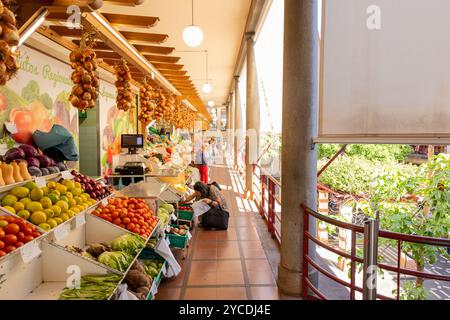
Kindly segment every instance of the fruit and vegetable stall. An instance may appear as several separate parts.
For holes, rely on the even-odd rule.
[[[34,15],[18,21],[9,1],[0,1],[0,34],[3,42],[0,69],[0,299],[39,300],[152,300],[157,294],[159,285],[164,278],[176,276],[182,270],[174,255],[175,250],[181,250],[186,258],[194,219],[192,208],[180,205],[181,199],[191,193],[189,167],[192,154],[192,136],[198,110],[161,73],[145,64],[124,44],[127,40],[118,41],[105,25],[113,27],[108,20],[90,7],[83,11],[83,27],[72,29],[70,41],[64,37],[65,27],[52,24],[58,19],[63,20],[66,11],[57,6],[43,7],[36,4]],[[144,179],[119,186],[114,184],[114,168],[123,159],[128,157],[120,140],[123,135],[143,135],[143,146],[135,157],[145,164]],[[90,158],[92,152],[99,156]],[[86,139],[86,132],[92,135]]]
[[[62,171],[43,180],[39,177],[1,188],[0,227],[0,299],[154,299],[159,283],[169,272],[175,260],[162,258],[171,254],[169,247],[184,249],[188,244],[190,237],[189,227],[184,223],[177,224],[176,208],[159,198],[160,193],[168,187],[160,184],[152,189],[161,191],[145,197],[122,196],[126,189],[116,192],[102,182],[96,182],[76,171]],[[133,191],[134,185],[127,188]]]

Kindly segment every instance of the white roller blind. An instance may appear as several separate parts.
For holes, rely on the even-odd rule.
[[[321,82],[319,124],[319,142],[358,142],[429,143],[450,144],[450,1],[446,0],[325,0],[324,5],[321,71]],[[368,26],[368,21],[370,26],[381,27],[372,31]]]

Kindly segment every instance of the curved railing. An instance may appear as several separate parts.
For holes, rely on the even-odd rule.
[[[303,245],[303,270],[307,270],[311,267],[315,269],[321,274],[341,285],[350,289],[350,299],[355,301],[355,292],[363,292],[363,288],[356,285],[355,281],[356,277],[356,263],[363,263],[363,259],[357,256],[356,252],[357,240],[357,234],[364,234],[364,227],[330,218],[302,205],[304,230]],[[388,239],[396,242],[396,249],[397,253],[395,266],[384,263],[378,263],[378,269],[392,272],[396,274],[396,293],[395,298],[377,294],[377,299],[386,300],[391,300],[400,299],[401,283],[401,276],[404,275],[422,278],[425,280],[432,280],[450,282],[450,275],[445,275],[403,268],[401,264],[402,244],[406,243],[410,243],[434,246],[439,247],[450,247],[450,239],[424,237],[420,236],[403,234],[383,230],[379,230],[378,237]],[[317,219],[316,222],[323,222],[331,225],[351,232],[351,248],[350,253],[334,247],[316,238],[309,228],[310,217]],[[317,263],[310,252],[310,241],[316,245],[330,251],[339,256],[350,260],[350,282],[340,278],[328,271]],[[303,272],[303,297],[306,299],[327,299],[326,293],[320,291],[320,289],[314,285],[309,277],[309,272]]]

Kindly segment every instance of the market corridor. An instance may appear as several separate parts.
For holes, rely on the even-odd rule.
[[[275,242],[265,233],[264,226],[255,206],[252,202],[243,199],[243,184],[239,173],[231,168],[229,164],[211,166],[210,179],[219,183],[230,208],[230,225],[228,231],[206,231],[195,228],[187,257],[184,261],[179,260],[183,270],[177,277],[163,281],[156,296],[158,300],[210,300],[283,299],[276,286],[276,258],[270,257],[277,255],[277,248]]]

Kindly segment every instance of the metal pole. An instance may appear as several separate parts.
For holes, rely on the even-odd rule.
[[[367,219],[364,223],[364,258],[363,289],[363,300],[376,300],[377,290],[377,267],[378,247],[378,243],[379,219]]]

